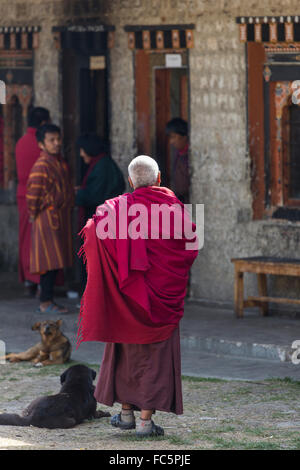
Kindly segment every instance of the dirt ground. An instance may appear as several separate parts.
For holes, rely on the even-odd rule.
[[[154,421],[165,428],[165,436],[159,438],[137,439],[134,431],[120,431],[110,425],[109,418],[87,421],[75,428],[51,430],[29,427],[0,426],[0,450],[15,450],[112,450],[138,450],[151,449],[155,450],[230,449],[251,449],[274,450],[300,449],[300,405],[299,401],[300,383],[288,379],[283,380],[275,379],[257,382],[228,381],[183,377],[184,414],[180,416],[159,412],[155,414]],[[59,376],[69,365],[35,368],[29,363],[7,364],[0,364],[0,412],[21,412],[35,397],[57,393],[60,387]],[[119,404],[111,408],[99,404],[97,408],[114,413],[119,412]],[[98,366],[89,365],[93,368],[98,372]]]

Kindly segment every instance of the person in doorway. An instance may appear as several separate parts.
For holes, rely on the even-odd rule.
[[[188,129],[188,125],[186,121],[180,118],[174,118],[168,122],[166,126],[166,132],[169,138],[170,145],[175,149],[175,154],[171,178],[172,184],[172,188],[182,203],[189,203],[189,190],[190,182],[188,149],[189,151]]]
[[[95,212],[97,206],[102,204],[106,200],[117,196],[123,193],[125,189],[125,181],[122,173],[115,161],[110,157],[107,143],[103,141],[100,137],[94,134],[86,134],[79,137],[77,144],[81,157],[86,165],[88,166],[82,182],[81,186],[75,188],[76,193],[75,204],[80,207],[79,219],[80,229],[84,226],[86,222]]]
[[[79,232],[83,228],[86,222],[95,212],[97,206],[101,204],[106,200],[117,196],[123,193],[125,189],[125,181],[122,173],[115,161],[110,157],[107,143],[103,141],[100,137],[94,134],[84,134],[78,138],[77,145],[81,157],[87,166],[87,169],[80,187],[75,187],[76,196],[75,197],[75,205],[79,207]],[[81,296],[85,288],[86,282],[86,271],[82,261],[80,265],[81,289]]]
[[[74,204],[74,191],[69,172],[68,166],[61,155],[62,142],[60,129],[56,125],[46,124],[37,129],[36,136],[41,151],[41,155],[32,168],[28,179],[26,197],[29,214],[32,225],[32,230],[30,256],[30,273],[40,275],[40,286],[41,290],[39,311],[47,313],[66,313],[68,309],[58,306],[53,300],[56,277],[59,270],[72,266],[73,258],[71,220],[71,210]]]
[[[19,278],[20,282],[24,283],[26,294],[33,297],[36,293],[40,278],[38,274],[31,273],[29,268],[30,262],[29,258],[31,238],[31,226],[29,219],[26,201],[26,188],[29,175],[34,164],[40,155],[41,151],[36,139],[36,132],[38,127],[49,122],[50,122],[50,114],[47,109],[40,107],[33,107],[28,114],[28,127],[25,135],[20,138],[17,143],[15,148],[17,176],[18,180],[17,195],[17,201],[19,217]]]
[[[137,436],[142,437],[163,435],[165,431],[152,420],[153,413],[157,410],[179,414],[183,413],[181,379],[179,321],[183,314],[188,272],[198,253],[197,248],[186,249],[186,238],[175,236],[174,218],[170,217],[170,236],[165,238],[161,223],[148,225],[143,237],[131,236],[132,216],[137,210],[145,215],[141,224],[147,223],[153,207],[160,206],[170,211],[175,205],[180,212],[178,224],[181,228],[185,212],[183,205],[171,190],[160,186],[161,177],[156,161],[148,156],[139,156],[132,160],[128,168],[130,184],[134,191],[109,200],[103,205],[98,207],[95,216],[89,220],[83,230],[84,243],[80,254],[86,259],[88,279],[81,306],[77,344],[83,341],[104,341],[106,345],[95,393],[98,402],[111,406],[116,402],[121,403],[121,412],[112,417],[111,422],[113,426],[123,430],[136,428]],[[111,227],[111,236],[107,236],[106,224],[110,224],[117,220],[115,228]],[[141,410],[140,420],[136,424],[134,410]],[[158,236],[151,237],[156,228]],[[105,236],[100,236],[102,226]],[[107,214],[111,214],[111,219],[106,219]],[[193,235],[197,245],[197,237]]]

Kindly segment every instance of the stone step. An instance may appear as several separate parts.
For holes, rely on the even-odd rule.
[[[292,342],[290,333],[282,339],[282,335],[277,335],[278,343],[265,341],[266,335],[263,340],[256,334],[256,340],[251,341],[252,336],[248,334],[243,336],[241,333],[242,322],[235,337],[243,337],[240,341],[233,340],[230,336],[231,330],[227,331],[224,325],[227,322],[225,317],[218,332],[218,336],[211,335],[212,331],[218,331],[213,326],[204,328],[204,319],[198,319],[197,323],[192,323],[192,319],[186,318],[184,328],[181,329],[181,346],[183,351],[190,352],[196,352],[229,356],[233,358],[256,359],[262,359],[279,363],[292,361],[292,356],[295,351],[292,347]],[[11,330],[13,335],[14,328],[21,329],[26,336],[26,328],[31,333],[31,326],[36,322],[45,319],[51,319],[56,320],[60,318],[63,320],[62,327],[62,331],[68,336],[74,338],[77,332],[77,325],[79,317],[79,310],[76,306],[78,301],[65,298],[58,299],[58,302],[68,307],[71,313],[58,315],[56,314],[46,315],[36,312],[38,305],[37,300],[18,298],[12,301],[0,301],[0,316],[2,320],[2,327],[0,324],[0,340],[3,328],[7,331]],[[298,338],[293,336],[294,340]],[[289,340],[291,344],[287,344]]]
[[[209,337],[183,336],[181,339],[181,346],[189,351],[202,351],[208,353],[221,354],[229,356],[253,359],[262,359],[280,362],[291,362],[295,349],[292,349],[292,345],[261,344],[253,342],[253,343],[238,341],[233,341],[221,338]]]

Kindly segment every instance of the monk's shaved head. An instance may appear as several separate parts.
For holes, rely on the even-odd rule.
[[[159,175],[159,168],[157,162],[153,158],[144,155],[140,155],[132,160],[128,167],[128,173],[134,187],[135,188],[151,186],[157,184]]]

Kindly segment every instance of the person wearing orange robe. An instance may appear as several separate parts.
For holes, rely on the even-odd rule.
[[[34,165],[28,178],[26,198],[32,227],[31,235],[30,268],[31,273],[40,275],[41,294],[39,312],[67,313],[67,309],[56,304],[53,300],[55,280],[59,270],[72,266],[73,261],[71,217],[71,211],[74,204],[74,191],[67,162],[62,158],[61,151],[62,144],[60,128],[52,124],[47,124],[38,129],[36,135],[41,151],[41,155]]]
[[[17,201],[19,217],[19,278],[20,282],[24,283],[26,290],[29,295],[34,295],[40,280],[39,275],[31,273],[29,267],[30,262],[29,257],[30,250],[31,228],[26,201],[26,188],[29,175],[34,164],[39,157],[41,152],[36,139],[36,131],[38,127],[50,121],[50,115],[47,109],[40,107],[35,107],[29,112],[28,119],[28,127],[26,133],[17,142],[15,150],[17,176],[18,180],[17,195]]]

